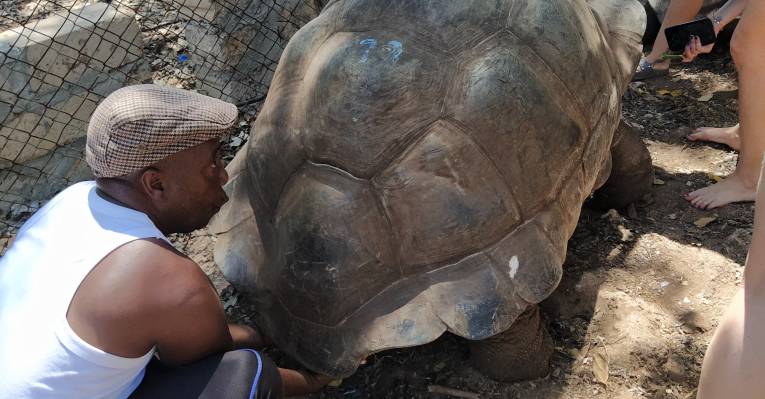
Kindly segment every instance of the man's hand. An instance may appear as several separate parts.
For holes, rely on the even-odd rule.
[[[335,379],[328,376],[313,373],[306,371],[300,371],[289,369],[279,368],[279,372],[283,382],[284,388],[284,396],[290,396],[303,395],[319,391],[321,389]]]
[[[268,337],[262,335],[256,327],[247,325],[230,323],[229,322],[228,327],[232,338],[234,349],[250,348],[253,349],[262,349],[263,347],[271,345],[272,343]]]

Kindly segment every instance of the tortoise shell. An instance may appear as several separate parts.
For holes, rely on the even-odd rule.
[[[240,152],[229,167],[231,179],[226,188],[232,198],[211,225],[219,237],[214,258],[230,281],[256,299],[258,326],[282,348],[314,371],[336,376],[349,375],[368,354],[386,349],[424,344],[448,331],[475,341],[505,331],[525,308],[546,298],[559,284],[567,244],[585,198],[609,176],[611,162],[610,147],[620,116],[620,98],[634,69],[645,17],[638,1],[402,0],[339,0],[330,3],[321,14],[295,35],[284,52],[245,151]]]

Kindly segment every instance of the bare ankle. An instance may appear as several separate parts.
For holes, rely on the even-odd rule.
[[[756,175],[736,170],[729,178],[736,178],[741,184],[745,189],[749,190],[756,191],[759,179],[759,173],[754,174]],[[756,171],[759,172],[759,169]]]

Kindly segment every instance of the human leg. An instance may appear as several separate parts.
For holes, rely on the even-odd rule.
[[[765,345],[761,339],[765,334],[765,170],[761,174],[757,194],[752,241],[749,250],[744,271],[743,289],[738,292],[716,330],[704,359],[697,399],[735,398],[760,398],[765,390],[765,381],[762,377],[765,373]]]
[[[694,18],[700,11],[703,4],[703,0],[672,0],[669,5],[657,37],[653,45],[650,53],[646,56],[646,60],[653,63],[659,61],[661,57],[668,49],[668,44],[664,32],[667,27],[687,22]]]
[[[669,5],[656,39],[649,54],[642,59],[638,71],[634,80],[639,80],[649,78],[659,73],[651,73],[649,68],[655,71],[666,71],[669,66],[669,61],[662,61],[661,57],[668,49],[668,44],[664,32],[667,27],[690,21],[694,17],[699,13],[703,4],[703,0],[672,0]]]
[[[283,386],[279,371],[275,364],[265,356],[252,350],[242,349],[214,355],[188,365],[177,367],[168,367],[155,360],[151,362],[147,368],[143,381],[130,397],[131,399],[166,398],[235,398],[258,399],[273,399],[282,397]]]
[[[739,162],[735,171],[721,182],[685,195],[692,205],[702,209],[709,209],[722,206],[733,202],[754,201],[756,186],[759,177],[762,158],[765,147],[765,101],[761,94],[765,88],[765,76],[762,72],[765,67],[765,52],[760,41],[765,33],[765,3],[749,1],[732,39],[731,51],[739,73],[739,117],[740,121],[739,134],[741,144]]]
[[[765,346],[761,338],[765,333],[765,296],[761,293],[749,292],[745,289],[737,293],[716,331],[705,356],[702,369],[697,399],[726,399],[730,398],[745,399],[761,398],[765,388],[765,381],[762,377],[765,373]]]
[[[698,128],[691,134],[687,136],[687,139],[691,141],[707,141],[714,142],[726,145],[735,150],[739,150],[741,146],[739,134],[739,123],[733,126],[720,128],[710,127],[702,127]]]

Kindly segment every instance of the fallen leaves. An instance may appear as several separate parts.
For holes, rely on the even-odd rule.
[[[657,95],[665,97],[667,96],[676,97],[683,95],[683,91],[678,89],[674,90],[664,89],[658,89],[656,92]]]
[[[723,181],[723,177],[714,173],[710,172],[706,174],[708,178],[716,183],[721,181],[722,179]]]
[[[694,221],[694,225],[699,228],[703,228],[710,224],[711,223],[717,220],[717,217],[703,217]]]
[[[607,383],[609,376],[609,358],[605,348],[601,347],[594,352],[592,356],[592,370],[595,377],[598,382],[605,385]]]

